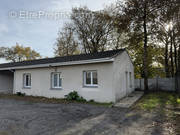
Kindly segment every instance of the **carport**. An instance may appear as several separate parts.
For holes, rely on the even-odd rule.
[[[13,93],[13,87],[14,73],[12,70],[3,70],[1,71],[0,72],[0,93]]]

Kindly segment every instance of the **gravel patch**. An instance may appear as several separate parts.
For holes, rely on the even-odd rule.
[[[160,135],[161,132],[154,123],[157,118],[156,113],[146,113],[132,109],[122,108],[116,107],[112,108],[108,107],[94,105],[73,103],[69,104],[63,104],[37,103],[20,100],[8,99],[0,99],[0,135],[93,135],[140,135]]]

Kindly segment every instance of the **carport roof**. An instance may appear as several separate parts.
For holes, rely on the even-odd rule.
[[[18,62],[8,63],[0,64],[0,70],[3,69],[9,68],[11,69],[19,67],[31,66],[36,65],[43,65],[55,63],[68,63],[66,62],[70,63],[67,65],[71,65],[72,62],[76,62],[96,60],[108,59],[108,58],[110,59],[124,51],[126,50],[124,49],[120,49],[116,50],[113,50],[101,52],[96,53],[84,54],[68,56],[61,57],[49,58],[35,60],[27,61]]]

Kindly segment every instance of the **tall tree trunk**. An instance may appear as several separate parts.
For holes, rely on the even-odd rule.
[[[175,72],[176,72],[178,67],[177,58],[177,47],[175,43],[174,46],[174,59],[175,63],[174,61],[175,65]]]
[[[172,33],[171,31],[171,37],[170,35],[171,40],[170,38],[171,42],[170,52],[171,66],[171,76],[174,77],[174,66],[173,53],[173,40],[172,36],[173,38]]]
[[[148,54],[147,47],[148,49],[147,42],[148,42],[147,39],[148,41],[147,36],[147,17],[146,8],[146,4],[145,2],[144,13],[143,22],[144,36],[144,58],[143,63],[144,77],[144,90],[146,94],[148,91],[148,61],[147,63],[148,58]]]
[[[170,77],[169,70],[169,65],[168,61],[169,63],[168,54],[168,42],[167,40],[165,47],[165,67],[166,77],[169,78]]]
[[[174,58],[175,68],[175,72],[176,72],[178,67],[177,58],[177,47],[175,39],[176,41],[175,37],[176,39],[175,34],[173,29],[173,37],[172,35],[173,39],[174,51]]]

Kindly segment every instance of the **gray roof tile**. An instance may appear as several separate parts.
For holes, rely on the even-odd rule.
[[[76,61],[89,60],[105,58],[113,57],[115,55],[121,52],[125,51],[125,49],[121,49],[117,50],[114,50],[102,52],[88,54],[84,54],[68,56],[61,57],[49,58],[35,60],[27,61],[18,62],[8,63],[0,64],[0,68],[6,68],[22,66],[27,66],[43,64],[57,63],[66,62]]]

